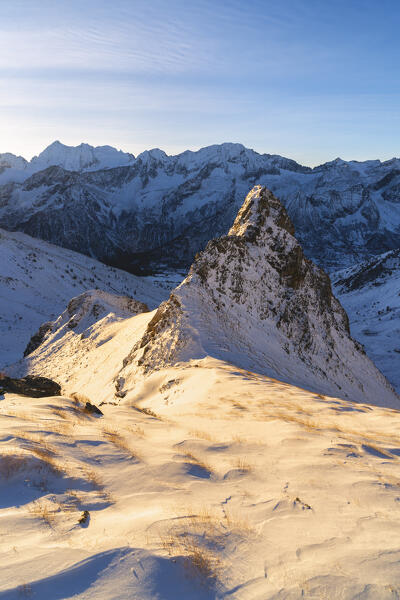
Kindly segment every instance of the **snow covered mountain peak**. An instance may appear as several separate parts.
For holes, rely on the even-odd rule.
[[[28,163],[27,163],[26,159],[21,156],[17,156],[11,153],[0,153],[0,173],[5,169],[24,169]]]
[[[72,171],[97,170],[105,168],[111,168],[119,166],[125,166],[133,163],[135,159],[133,155],[114,148],[108,145],[95,147],[82,143],[76,147],[64,145],[60,141],[56,140],[51,144],[37,156],[33,158],[29,164],[29,169],[33,171],[41,170],[51,166],[62,166],[64,169]]]
[[[139,154],[135,159],[143,162],[141,163],[147,164],[152,161],[163,162],[170,157],[162,150],[158,148],[153,148],[155,149],[146,150]]]
[[[284,208],[271,192],[261,186],[255,186],[248,195],[228,235],[210,241],[203,252],[197,254],[188,276],[160,307],[149,323],[143,336],[124,361],[124,368],[121,373],[125,382],[134,381],[138,374],[148,374],[179,362],[210,356],[312,391],[362,402],[398,405],[398,398],[386,380],[364,353],[362,347],[350,337],[347,314],[332,293],[330,280],[324,271],[305,258],[301,246],[294,236],[294,228]]]

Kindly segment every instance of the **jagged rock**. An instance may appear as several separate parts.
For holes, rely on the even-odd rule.
[[[99,416],[103,416],[103,412],[95,405],[88,401],[87,401],[84,408],[84,412],[85,412],[88,414],[93,414]]]
[[[317,392],[362,401],[397,404],[398,398],[388,383],[365,354],[362,347],[350,337],[348,316],[332,292],[329,276],[304,256],[301,246],[294,236],[294,228],[284,207],[264,186],[255,186],[246,199],[227,235],[209,242],[204,251],[197,255],[186,279],[159,308],[149,323],[143,336],[126,358],[120,375],[127,382],[133,378],[184,361],[211,355],[229,362]]]
[[[79,524],[85,526],[87,526],[89,522],[90,517],[90,513],[88,510],[84,510],[82,514],[78,521]]]
[[[36,398],[52,396],[61,396],[61,386],[54,381],[45,377],[27,375],[21,379],[4,376],[0,379],[0,393],[8,392]]]
[[[29,343],[24,351],[23,356],[25,357],[32,353],[35,350],[42,344],[48,333],[52,332],[53,322],[46,322],[40,326],[38,331],[31,337]]]

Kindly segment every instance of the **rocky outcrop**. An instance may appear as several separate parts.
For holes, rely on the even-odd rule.
[[[44,397],[57,396],[61,396],[61,386],[54,381],[45,377],[35,376],[28,375],[22,378],[14,378],[3,376],[0,379],[0,394],[7,392],[37,398]]]
[[[204,251],[197,255],[186,279],[159,308],[141,339],[126,358],[121,375],[126,382],[136,375],[146,374],[177,363],[210,355],[308,389],[353,400],[396,404],[397,397],[385,379],[365,354],[362,347],[350,337],[348,317],[333,293],[328,275],[304,256],[301,246],[294,236],[294,227],[285,209],[268,189],[256,185],[248,195],[227,235],[209,242]]]
[[[54,323],[50,321],[45,323],[40,326],[38,331],[31,337],[25,350],[24,351],[23,356],[25,357],[33,352],[42,344],[46,337],[53,329]]]

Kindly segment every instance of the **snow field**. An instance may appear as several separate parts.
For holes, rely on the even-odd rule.
[[[102,405],[103,418],[89,417],[82,411],[84,396],[32,399],[8,395],[0,403],[1,498],[0,519],[0,598],[38,597],[42,600],[73,599],[122,599],[301,598],[391,598],[400,591],[398,567],[400,450],[398,441],[399,413],[393,410],[342,401],[306,391],[208,357],[155,373],[138,386],[136,396]],[[86,523],[78,523],[86,509],[90,512]]]

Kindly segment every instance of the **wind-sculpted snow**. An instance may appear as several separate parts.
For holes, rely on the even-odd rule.
[[[301,246],[293,235],[294,229],[286,211],[272,193],[261,186],[256,186],[248,195],[228,235],[209,242],[205,250],[196,257],[188,276],[160,307],[149,323],[143,336],[125,360],[122,375],[125,381],[134,380],[136,373],[149,373],[168,366],[209,355],[307,389],[357,401],[398,406],[398,398],[385,379],[365,354],[361,346],[350,337],[347,314],[332,293],[329,277],[304,256]]]
[[[280,156],[254,152],[239,144],[224,144],[207,147],[195,152],[187,151],[175,156],[169,156],[159,149],[144,152],[135,158],[108,147],[93,148],[84,144],[73,149],[55,142],[38,157],[25,164],[17,157],[3,159],[8,165],[0,174],[0,225],[10,230],[19,230],[131,270],[189,266],[196,252],[203,249],[210,238],[223,235],[231,225],[244,197],[255,184],[266,185],[286,207],[307,256],[329,270],[346,267],[365,258],[400,246],[400,159],[386,161],[346,162],[339,159],[312,169]]]

